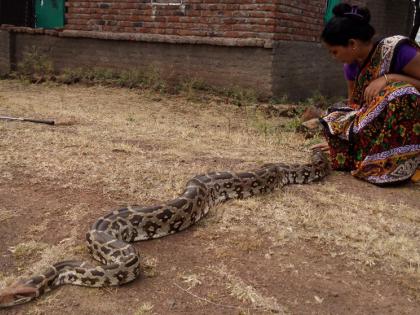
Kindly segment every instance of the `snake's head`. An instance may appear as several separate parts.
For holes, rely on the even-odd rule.
[[[9,287],[0,290],[0,308],[11,307],[20,304],[26,303],[38,296],[38,292],[36,288],[19,284],[14,284]]]

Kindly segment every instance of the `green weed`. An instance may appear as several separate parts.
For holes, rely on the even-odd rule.
[[[36,47],[32,46],[29,50],[24,52],[23,55],[22,61],[17,64],[16,72],[11,75],[15,76],[20,79],[25,80],[29,80],[32,82],[37,82],[49,80],[53,79],[54,73],[54,67],[53,63],[46,54],[42,52]]]
[[[244,106],[254,104],[257,102],[258,96],[256,91],[252,89],[248,88],[238,87],[240,86],[233,86],[235,87],[230,87],[222,90],[221,89],[219,93],[226,97],[234,104],[238,106]]]

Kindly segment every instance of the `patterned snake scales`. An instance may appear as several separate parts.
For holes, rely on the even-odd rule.
[[[328,174],[329,170],[328,160],[321,150],[313,151],[311,164],[289,165],[278,163],[265,165],[253,171],[236,173],[232,172],[215,172],[196,176],[189,180],[185,189],[179,197],[161,204],[150,207],[129,206],[111,212],[96,221],[86,235],[87,245],[94,259],[98,260],[104,265],[93,265],[83,261],[62,261],[51,266],[44,272],[25,280],[21,280],[10,286],[0,291],[0,308],[25,303],[63,284],[69,284],[93,287],[116,286],[135,280],[140,275],[139,256],[132,242],[157,238],[172,234],[187,228],[205,216],[211,208],[230,199],[245,198],[273,191],[275,188],[290,184],[299,184],[308,183],[322,178]]]

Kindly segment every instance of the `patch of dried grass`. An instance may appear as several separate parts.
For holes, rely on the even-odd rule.
[[[226,266],[221,264],[221,265],[210,266],[209,270],[216,274],[217,276],[221,277],[224,284],[230,293],[230,295],[243,302],[250,303],[253,308],[277,313],[285,313],[283,308],[274,297],[266,297],[262,295],[259,291],[252,286],[244,282],[240,277],[235,275],[228,270]]]
[[[144,275],[149,278],[155,277],[159,275],[159,271],[157,269],[158,260],[156,257],[146,256],[144,258],[143,256],[142,268]]]
[[[13,184],[18,182],[47,184],[68,189],[101,189],[105,196],[123,203],[150,204],[175,197],[183,188],[188,179],[197,174],[213,170],[243,170],[255,168],[260,164],[277,161],[293,163],[306,161],[310,141],[293,132],[277,131],[276,126],[293,122],[288,121],[263,120],[247,109],[228,106],[211,99],[199,106],[182,97],[139,93],[132,90],[106,87],[27,85],[12,81],[0,81],[0,94],[4,110],[8,115],[54,119],[75,122],[54,127],[16,122],[1,122],[0,127],[0,147],[2,151],[0,158],[0,184]],[[322,184],[289,187],[269,195],[231,202],[213,211],[202,226],[208,232],[226,233],[233,230],[238,235],[249,233],[248,240],[263,232],[270,236],[274,246],[301,239],[317,239],[321,242],[341,247],[346,256],[373,266],[381,266],[401,272],[419,273],[420,214],[414,206],[406,205],[402,201],[386,202],[373,196],[369,199],[362,195],[344,191],[336,184],[327,180]],[[67,219],[72,220],[84,214],[82,205],[69,213]],[[229,239],[237,245],[246,244],[247,237]],[[58,246],[57,252],[75,249],[76,244],[72,243],[65,248]],[[258,247],[257,243],[248,248],[243,249],[250,252]],[[229,255],[222,248],[220,255]],[[42,233],[44,227],[34,232]],[[412,194],[420,194],[415,188]]]
[[[152,314],[153,308],[154,308],[153,304],[149,302],[145,302],[135,311],[134,315],[145,315]]]
[[[197,286],[202,284],[202,280],[200,280],[200,275],[194,274],[182,274],[181,277],[182,282],[186,283],[189,286],[185,289],[188,291]]]
[[[17,215],[14,211],[10,210],[5,210],[7,209],[0,208],[0,223],[1,223],[17,216]]]
[[[31,240],[32,241],[24,242],[20,243],[15,246],[9,248],[9,250],[17,260],[25,261],[30,258],[39,254],[43,251],[48,247],[48,244]]]
[[[225,210],[219,226],[220,230],[236,231],[239,210],[241,214],[241,220],[253,226],[255,231],[249,233],[255,236],[264,231],[270,235],[274,246],[280,246],[288,242],[293,242],[296,238],[317,240],[323,243],[339,246],[345,250],[347,255],[371,266],[379,265],[388,269],[403,271],[408,268],[419,275],[420,253],[420,235],[418,229],[418,223],[420,215],[417,210],[397,200],[394,203],[380,199],[367,199],[349,192],[338,190],[336,186],[325,183],[307,186],[296,186],[286,188],[280,193],[247,200],[236,201],[230,204]]]

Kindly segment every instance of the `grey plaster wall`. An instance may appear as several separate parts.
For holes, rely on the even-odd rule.
[[[0,75],[3,75],[9,73],[11,64],[10,53],[10,33],[6,31],[1,31],[0,29]]]
[[[399,34],[408,35],[412,26],[412,8],[409,0],[367,0],[365,5],[370,9],[372,17],[371,23],[376,29],[378,36],[387,36]]]
[[[301,100],[310,97],[319,92],[326,96],[346,96],[347,92],[343,72],[342,65],[334,61],[329,55],[321,43],[305,42],[278,41],[274,46],[273,52],[274,56],[273,61],[273,94],[277,97],[281,97],[285,95],[292,100]]]
[[[271,49],[248,47],[230,47],[195,44],[177,44],[142,42],[107,40],[83,38],[67,38],[51,36],[17,33],[16,38],[16,59],[19,63],[24,55],[25,51],[29,51],[35,47],[50,58],[58,71],[72,67],[105,67],[121,69],[148,69],[153,68],[158,70],[164,78],[196,78],[201,79],[212,85],[223,87],[241,86],[254,88],[262,94],[267,95],[271,94],[271,72],[272,60]]]

